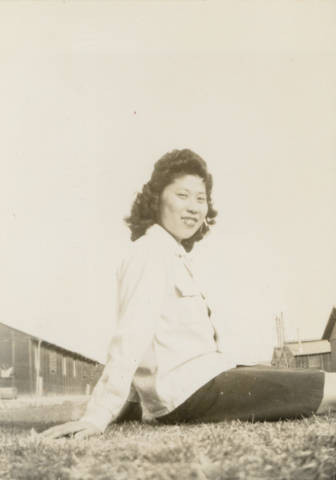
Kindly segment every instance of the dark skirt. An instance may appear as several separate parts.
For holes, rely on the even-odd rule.
[[[307,417],[316,412],[322,400],[324,385],[324,371],[309,369],[281,369],[258,366],[251,367],[241,367],[222,372],[199,389],[177,408],[168,414],[157,418],[160,423],[171,424],[190,422],[217,422],[225,420],[260,421],[271,421]]]

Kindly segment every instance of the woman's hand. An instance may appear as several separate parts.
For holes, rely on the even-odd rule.
[[[72,437],[78,439],[82,439],[103,433],[97,427],[92,424],[88,422],[82,421],[73,421],[63,424],[59,425],[50,428],[39,434],[42,438],[55,439],[63,437]]]

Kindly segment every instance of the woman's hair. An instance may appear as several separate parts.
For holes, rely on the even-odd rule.
[[[143,235],[150,226],[158,222],[160,206],[160,196],[165,187],[172,183],[175,179],[184,175],[196,175],[202,178],[205,184],[207,197],[208,209],[206,220],[196,233],[192,237],[182,240],[182,244],[188,252],[192,249],[195,241],[200,241],[209,230],[209,225],[214,225],[217,212],[213,207],[211,196],[213,183],[211,174],[208,172],[206,163],[199,155],[188,149],[176,150],[164,154],[155,164],[151,179],[142,187],[142,192],[138,193],[132,206],[130,216],[124,219],[131,231],[131,240],[134,241]]]

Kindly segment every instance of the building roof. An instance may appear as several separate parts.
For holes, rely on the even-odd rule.
[[[329,319],[323,334],[322,337],[322,339],[330,340],[331,335],[333,330],[336,323],[336,307],[333,307],[333,308],[330,314]]]
[[[331,353],[331,347],[329,341],[325,339],[320,340],[306,340],[299,342],[295,341],[289,342],[285,342],[285,346],[287,346],[290,350],[294,356],[309,355],[327,353]]]
[[[50,345],[58,349],[81,358],[82,359],[87,360],[91,362],[101,364],[98,360],[93,359],[81,353],[77,352],[65,347],[59,345],[47,339],[44,339],[39,336],[34,334],[30,332],[24,331],[13,326],[7,323],[1,322],[0,323],[3,325],[21,333],[27,335],[36,340],[40,340],[42,343]]]

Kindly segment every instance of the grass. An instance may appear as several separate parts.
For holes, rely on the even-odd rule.
[[[110,426],[104,435],[86,440],[65,439],[57,440],[46,440],[30,434],[33,426],[38,432],[50,425],[78,416],[84,407],[83,403],[67,402],[57,405],[30,405],[0,410],[0,480],[168,480],[261,480],[265,479],[298,480],[336,480],[336,415],[312,417],[308,419],[270,423],[243,423],[238,421],[226,423],[176,426],[161,426],[134,422]],[[25,410],[25,418],[20,408]]]

